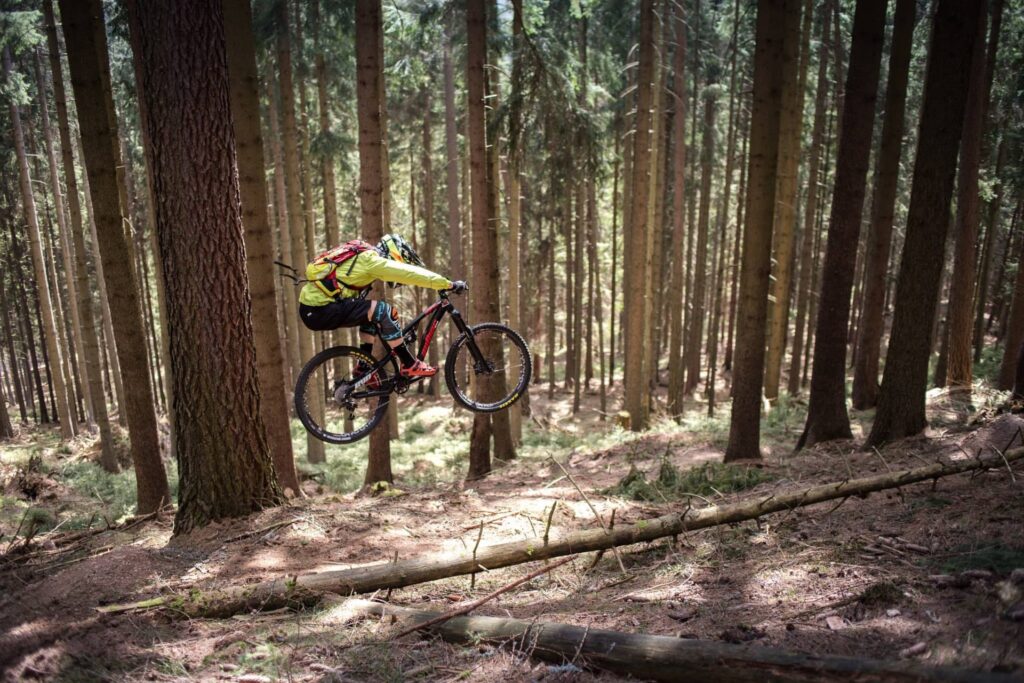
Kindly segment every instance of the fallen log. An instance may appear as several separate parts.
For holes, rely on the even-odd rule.
[[[222,617],[245,611],[314,604],[324,592],[348,595],[408,586],[435,580],[552,558],[646,542],[704,528],[756,519],[765,515],[831,500],[842,499],[970,471],[1006,466],[1024,457],[1024,447],[1006,453],[937,463],[912,469],[830,483],[730,504],[685,510],[606,530],[601,528],[566,533],[558,537],[501,543],[457,554],[449,553],[286,577],[204,593],[194,589],[183,595],[158,597],[140,602],[99,607],[100,612],[111,613],[166,606],[189,616]]]
[[[927,681],[950,683],[1000,683],[1020,680],[1012,675],[924,665],[914,661],[886,661],[863,658],[800,654],[773,648],[731,644],[723,642],[629,633],[556,623],[482,616],[460,616],[425,628],[425,632],[435,634],[450,642],[509,644],[512,651],[559,664],[569,662],[581,667],[603,670],[647,680],[664,681],[691,680],[736,683],[761,683],[767,680],[802,681],[870,681],[874,683],[905,683]],[[368,601],[352,599],[338,606],[345,616],[391,616],[409,629],[438,618],[438,613]]]

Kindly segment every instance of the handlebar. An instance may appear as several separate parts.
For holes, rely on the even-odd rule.
[[[439,290],[439,294],[446,297],[450,294],[462,294],[470,290],[467,283],[463,281],[455,281],[452,288]]]

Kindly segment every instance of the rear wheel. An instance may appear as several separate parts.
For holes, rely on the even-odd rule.
[[[373,366],[374,359],[357,348],[344,346],[327,348],[312,358],[303,368],[297,380],[294,399],[297,415],[308,432],[324,442],[335,444],[347,444],[360,440],[376,427],[385,414],[389,400],[392,382],[385,367],[366,377],[359,370]],[[318,402],[324,405],[323,414],[316,414]]]
[[[467,334],[460,335],[449,350],[445,363],[445,380],[451,394],[459,404],[472,411],[486,413],[497,412],[514,404],[526,392],[532,372],[532,363],[528,346],[518,333],[505,325],[497,323],[485,323],[471,327],[472,338],[483,357],[479,359],[475,357],[469,343],[470,338]],[[459,367],[466,367],[466,372],[458,372]]]

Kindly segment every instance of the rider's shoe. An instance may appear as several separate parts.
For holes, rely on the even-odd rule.
[[[403,377],[412,379],[430,377],[434,376],[437,372],[437,368],[429,365],[421,360],[418,360],[410,366],[401,368],[400,373]]]

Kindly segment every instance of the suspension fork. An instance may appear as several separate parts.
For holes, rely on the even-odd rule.
[[[466,336],[467,342],[466,342],[471,354],[478,365],[486,364],[486,360],[479,348],[475,340],[475,336],[471,328],[465,321],[458,310],[453,306],[450,311],[453,321],[459,331]]]

